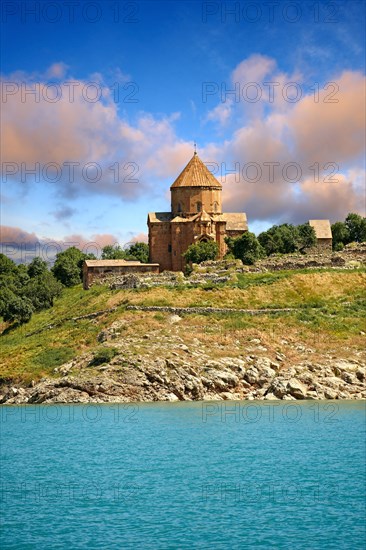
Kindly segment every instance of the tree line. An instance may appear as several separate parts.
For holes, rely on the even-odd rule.
[[[29,321],[33,313],[52,307],[55,299],[60,296],[64,287],[71,287],[82,283],[82,266],[85,259],[96,259],[94,254],[86,254],[75,247],[71,247],[57,254],[53,267],[49,269],[47,263],[39,257],[35,257],[29,265],[17,264],[3,254],[0,254],[0,316],[5,322],[19,324]],[[226,242],[228,249],[227,258],[239,258],[246,264],[253,264],[257,260],[273,254],[284,254],[304,251],[317,243],[314,229],[308,224],[295,225],[289,224],[274,226],[255,237],[255,233],[247,232],[236,238],[226,237]],[[366,242],[366,218],[350,212],[343,222],[337,222],[332,225],[333,249],[338,251],[351,242]],[[118,245],[106,245],[102,251],[101,259],[115,259],[138,260],[146,264],[149,260],[149,248],[146,243],[136,242],[127,249],[123,249]],[[190,245],[184,255],[186,263],[200,263],[206,260],[215,260],[219,254],[217,242],[209,241]]]
[[[29,265],[17,264],[5,255],[0,253],[0,316],[5,322],[19,324],[25,323],[30,320],[33,313],[52,307],[56,298],[60,296],[64,287],[71,287],[82,283],[82,266],[85,259],[96,259],[95,254],[86,254],[75,247],[71,247],[57,254],[53,267],[49,269],[47,263],[39,257],[35,257]],[[148,245],[144,243],[134,243],[125,251],[118,245],[114,246],[108,245],[102,249],[102,259],[119,259],[138,260],[147,263],[149,252]]]
[[[314,228],[307,223],[295,226],[291,224],[275,225],[257,236],[253,233],[247,231],[237,238],[225,237],[228,250],[226,258],[234,258],[242,260],[244,264],[252,265],[259,259],[275,254],[302,253],[314,246],[317,240]],[[331,227],[332,233],[332,245],[334,251],[340,251],[348,244],[352,242],[366,242],[366,218],[354,213],[349,213],[343,222],[339,221],[334,223]],[[207,260],[215,260],[218,255],[218,244],[213,241],[191,244],[184,255],[187,263],[200,263]]]

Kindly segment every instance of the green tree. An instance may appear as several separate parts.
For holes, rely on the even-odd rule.
[[[297,234],[297,246],[300,252],[308,248],[310,248],[315,246],[317,242],[316,234],[314,228],[307,223],[296,226]]]
[[[54,298],[60,295],[62,289],[62,285],[47,268],[47,264],[40,258],[34,258],[28,266],[21,264],[17,265],[3,255],[0,255],[0,314],[6,322],[26,323],[30,319],[33,311],[38,311],[42,309],[52,307]]]
[[[22,283],[29,279],[25,265],[23,268],[21,265],[17,266],[13,261],[3,254],[0,254],[0,290],[2,294],[7,289],[16,295],[22,287]]]
[[[350,242],[366,242],[366,218],[363,217],[355,213],[349,213],[345,220],[345,224],[349,232],[350,238]]]
[[[298,234],[293,225],[289,224],[283,224],[279,226],[275,225],[266,231],[261,233],[258,237],[260,243],[268,255],[275,253],[291,253],[296,251],[297,249]]]
[[[333,250],[341,250],[346,243],[347,245],[350,241],[350,234],[349,230],[347,226],[344,222],[338,221],[331,225],[332,238],[332,242]]]
[[[197,263],[198,264],[208,260],[216,260],[218,253],[218,246],[216,242],[212,241],[208,241],[206,242],[201,242],[194,244],[190,245],[186,251],[183,256],[187,262]]]
[[[29,321],[32,315],[33,311],[33,307],[31,301],[27,298],[22,298],[18,296],[12,295],[7,302],[3,310],[2,314],[4,321],[12,323],[13,322],[20,324],[25,323]]]
[[[95,259],[94,254],[85,254],[75,247],[71,247],[66,250],[57,254],[54,266],[53,265],[52,271],[57,280],[61,282],[65,286],[70,287],[81,283],[82,279],[82,269],[83,261],[87,259]]]
[[[313,246],[316,244],[316,237],[314,229],[307,223],[296,226],[289,224],[284,224],[277,226],[273,226],[269,229],[258,236],[258,240],[266,252],[267,255],[278,253],[286,254],[304,250]]]
[[[16,264],[9,258],[5,255],[1,253],[0,256],[0,276],[1,274],[5,274],[14,273],[16,270]]]
[[[1,285],[0,302],[0,316],[3,317],[7,309],[8,305],[16,296],[16,294],[8,287],[10,286]]]
[[[267,231],[260,233],[258,237],[258,240],[268,256],[277,252],[278,252],[279,247],[278,245],[278,241],[274,232],[270,232],[270,230],[267,230]]]
[[[39,257],[35,257],[31,262],[28,267],[28,276],[32,278],[37,276],[43,274],[48,271],[48,267],[46,262]]]
[[[282,243],[282,248],[279,252],[286,253],[293,253],[297,251],[298,247],[298,236],[297,232],[296,227],[291,224],[281,224],[278,229]]]
[[[28,267],[24,264],[19,264],[17,267],[16,278],[20,289],[23,288],[30,278],[28,274]]]
[[[102,254],[101,258],[104,260],[105,259],[126,259],[127,255],[125,251],[120,247],[121,246],[117,244],[115,245],[108,245],[104,246],[102,250]]]
[[[52,307],[55,298],[60,296],[62,292],[62,285],[54,276],[51,272],[47,271],[29,280],[22,292],[22,296],[27,298],[30,300],[35,311],[38,311]]]
[[[244,264],[252,265],[257,260],[265,256],[265,251],[260,243],[254,233],[249,232],[245,232],[240,236],[236,238],[226,238],[225,240],[228,246],[229,250],[234,256],[236,258],[242,260]]]
[[[149,248],[148,244],[141,242],[137,242],[133,244],[126,250],[127,254],[130,258],[134,258],[139,261],[143,263],[148,263],[149,259]]]

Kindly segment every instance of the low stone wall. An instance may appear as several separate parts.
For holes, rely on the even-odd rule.
[[[124,265],[109,266],[87,266],[84,261],[83,272],[83,287],[86,291],[94,284],[98,282],[104,284],[115,279],[116,277],[128,274],[132,275],[137,274],[142,275],[146,273],[152,273],[159,274],[159,264],[152,264],[128,265],[128,262]]]
[[[291,312],[295,308],[273,308],[257,309],[253,310],[249,309],[231,308],[198,307],[183,307],[161,306],[139,306],[131,305],[126,307],[126,310],[168,312],[176,315],[187,314],[213,314],[211,313],[230,314],[241,313],[251,315],[267,314],[271,313],[286,312]]]
[[[154,286],[176,286],[180,284],[184,284],[185,280],[184,276],[182,272],[172,272],[167,271],[158,274],[154,273],[149,273],[141,274],[133,273],[115,277],[110,279],[110,287],[114,290],[118,289],[141,288],[148,288]]]

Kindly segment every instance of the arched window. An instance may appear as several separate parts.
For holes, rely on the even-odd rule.
[[[218,203],[216,202],[215,201],[213,207],[214,205],[214,212],[216,213],[218,209]]]
[[[197,208],[197,212],[201,212],[202,208],[202,203],[199,201],[198,201],[196,206]]]
[[[181,213],[182,211],[181,203],[178,203],[178,210],[177,208],[178,213]]]

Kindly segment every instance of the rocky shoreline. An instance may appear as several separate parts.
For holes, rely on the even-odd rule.
[[[99,366],[97,374],[88,373],[91,358],[89,354],[64,365],[58,369],[59,378],[45,378],[37,383],[32,382],[29,387],[19,386],[3,387],[0,403],[5,404],[95,403],[212,400],[277,400],[366,399],[366,368],[360,360],[327,360],[322,363],[307,361],[286,368],[286,359],[278,354],[275,360],[261,356],[249,355],[244,359],[229,357],[201,362],[180,359],[172,360],[158,357],[152,362],[146,362],[141,356],[132,361],[116,357],[108,365]],[[181,344],[182,353],[186,353],[185,345]]]

